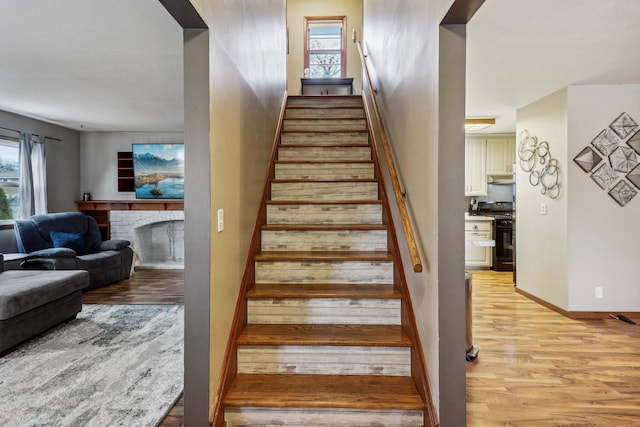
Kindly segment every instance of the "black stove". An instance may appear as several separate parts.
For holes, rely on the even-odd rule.
[[[514,219],[513,202],[478,202],[478,215],[489,216],[494,217],[493,238],[495,241],[495,246],[493,249],[493,269],[497,271],[513,271],[514,261],[514,242],[513,223]]]

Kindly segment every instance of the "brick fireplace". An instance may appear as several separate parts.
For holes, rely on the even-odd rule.
[[[124,211],[113,210],[110,214],[110,220],[111,238],[129,240],[136,255],[134,259],[136,267],[145,268],[184,269],[184,211]]]
[[[162,269],[184,269],[184,214],[183,201],[157,200],[114,201],[98,200],[96,201],[78,201],[79,210],[94,217],[98,223],[103,239],[121,239],[130,241],[134,252],[134,264],[135,268]]]

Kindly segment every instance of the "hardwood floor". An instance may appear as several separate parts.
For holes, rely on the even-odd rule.
[[[640,426],[640,325],[632,325],[614,319],[598,320],[572,320],[539,305],[514,291],[511,273],[502,273],[490,271],[473,271],[473,325],[474,345],[481,350],[476,361],[467,364],[467,427],[515,426]]]
[[[182,270],[151,270],[139,269],[130,279],[83,293],[83,304],[161,304],[180,305],[184,304],[184,282]],[[182,427],[184,422],[184,396],[181,397],[158,426],[163,427]]]

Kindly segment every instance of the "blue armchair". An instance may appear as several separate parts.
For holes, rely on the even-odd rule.
[[[133,259],[133,252],[127,240],[102,240],[97,224],[94,218],[79,212],[65,212],[52,214],[36,215],[26,220],[16,220],[15,229],[18,250],[27,255],[21,266],[25,269],[75,270],[85,270],[89,272],[90,284],[87,290],[129,278]]]

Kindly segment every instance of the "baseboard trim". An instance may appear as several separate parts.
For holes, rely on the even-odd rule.
[[[621,314],[633,319],[634,318],[640,318],[640,312],[612,312],[608,311],[604,312],[592,311],[568,311],[558,307],[544,300],[517,287],[515,287],[516,292],[533,301],[543,306],[568,318],[577,320],[596,319],[609,319],[611,314],[619,315]]]

